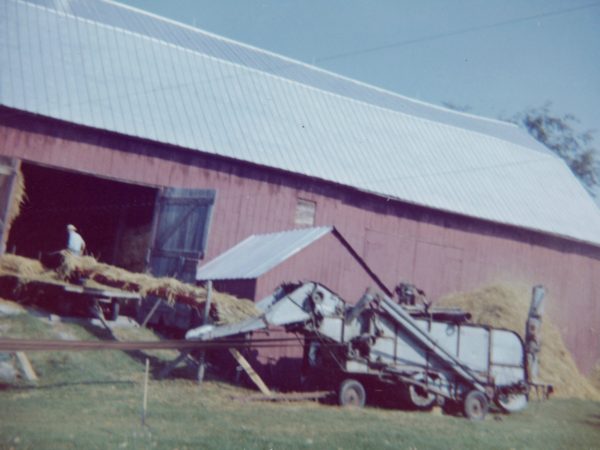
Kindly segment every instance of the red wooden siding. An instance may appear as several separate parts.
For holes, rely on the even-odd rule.
[[[259,278],[257,284],[256,298],[261,299],[273,292],[282,282],[294,282],[306,280],[310,280],[319,282],[330,288],[348,302],[356,303],[368,287],[377,287],[377,281],[370,276],[337,237],[333,234],[329,233]]]
[[[27,122],[19,122],[14,127],[0,126],[0,153],[47,165],[145,185],[217,189],[217,195],[207,254],[209,260],[251,234],[293,229],[297,198],[316,201],[316,225],[334,225],[391,289],[400,280],[414,281],[433,298],[450,291],[470,289],[499,280],[545,284],[548,289],[548,313],[560,328],[568,346],[582,370],[589,371],[600,356],[599,307],[600,249],[530,232],[423,209],[353,191],[349,189],[249,165],[227,161],[178,149],[55,123],[42,122],[31,125]],[[294,274],[309,273],[319,258],[317,254],[307,256],[306,263],[284,268],[264,279],[265,291],[280,277],[290,279]],[[356,273],[341,267],[322,267],[338,284],[329,287],[344,294],[353,284]],[[362,289],[347,298],[359,298]]]

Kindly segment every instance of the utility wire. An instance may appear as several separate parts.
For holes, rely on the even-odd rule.
[[[315,62],[323,62],[346,58],[358,55],[375,52],[387,49],[399,47],[437,40],[449,37],[490,29],[502,27],[544,18],[569,14],[578,11],[600,6],[600,2],[596,2],[588,4],[564,9],[506,20],[486,25],[475,26],[436,34],[428,35],[422,37],[399,41],[361,49],[315,58]]]

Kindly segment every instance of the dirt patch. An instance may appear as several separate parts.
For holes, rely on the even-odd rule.
[[[441,299],[435,305],[460,307],[472,314],[472,322],[513,330],[523,337],[531,298],[531,288],[523,286],[501,285],[492,285],[473,292],[452,294]],[[600,400],[600,392],[579,371],[561,336],[560,332],[546,314],[542,322],[542,349],[540,355],[540,380],[554,385],[556,397]]]

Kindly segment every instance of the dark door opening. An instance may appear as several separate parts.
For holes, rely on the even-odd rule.
[[[25,180],[26,200],[21,209],[21,213],[14,222],[7,243],[7,250],[28,257],[36,258],[42,253],[57,251],[65,248],[67,236],[66,231],[67,224],[75,225],[86,241],[88,253],[101,261],[120,266],[133,271],[143,271],[150,242],[152,224],[158,189],[119,182],[62,170],[53,169],[23,162],[22,169]]]

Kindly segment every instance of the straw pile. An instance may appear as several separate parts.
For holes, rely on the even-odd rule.
[[[55,270],[50,270],[43,266],[39,261],[15,255],[7,254],[0,256],[0,275],[18,276],[20,285],[25,285],[34,281],[39,281],[57,284],[66,284],[70,282],[79,282],[84,279],[84,286],[98,288],[114,288],[130,292],[138,293],[143,297],[151,295],[162,298],[171,304],[178,302],[187,304],[197,308],[203,313],[207,293],[204,288],[184,283],[176,279],[167,277],[157,278],[145,273],[135,273],[110,265],[98,262],[95,258],[88,256],[77,257],[63,250],[59,255],[61,262]],[[226,294],[213,291],[210,313],[211,319],[217,323],[234,323],[259,314],[253,302]]]
[[[590,375],[589,380],[593,387],[600,392],[600,362],[595,365],[595,366]]]
[[[453,294],[440,300],[436,305],[459,307],[471,313],[473,322],[513,330],[523,337],[531,298],[531,288],[521,286],[493,285],[474,292]],[[542,348],[540,354],[540,380],[553,385],[555,389],[555,396],[566,398],[576,398],[594,400],[600,400],[600,393],[579,371],[571,355],[565,346],[559,331],[546,314],[542,320]]]

